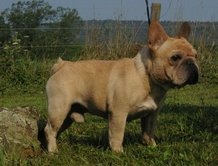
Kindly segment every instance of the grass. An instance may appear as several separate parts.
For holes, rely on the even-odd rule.
[[[165,105],[159,116],[156,134],[158,146],[156,148],[143,146],[140,142],[140,121],[136,120],[127,124],[124,143],[124,153],[120,154],[116,154],[110,151],[108,147],[107,130],[107,122],[99,117],[88,115],[86,117],[87,123],[81,124],[74,124],[65,132],[61,136],[58,140],[59,148],[59,153],[55,155],[51,155],[44,152],[38,156],[30,158],[17,158],[16,152],[10,154],[0,151],[0,158],[5,165],[166,165],[217,165],[218,163],[218,113],[218,102],[217,90],[217,86],[201,84],[194,86],[188,86],[182,89],[170,91],[166,100]],[[40,114],[44,117],[46,113],[45,93],[40,93],[34,95],[22,94],[24,95],[2,96],[0,99],[0,106],[8,107],[25,106],[32,106],[40,110]]]

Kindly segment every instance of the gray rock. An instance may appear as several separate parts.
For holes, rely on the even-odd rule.
[[[1,148],[7,152],[14,152],[22,156],[33,156],[39,153],[40,153],[40,143],[38,139],[38,131],[39,131],[37,122],[39,118],[38,112],[34,109],[29,107],[20,108],[22,107],[18,107],[13,109],[4,108],[0,108],[0,148]]]

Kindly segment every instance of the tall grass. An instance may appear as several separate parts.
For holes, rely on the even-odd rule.
[[[133,57],[137,52],[140,46],[135,44],[134,42],[137,31],[127,25],[121,23],[121,21],[117,20],[114,24],[114,22],[106,26],[93,23],[93,24],[87,31],[88,35],[86,37],[85,45],[83,51],[83,53],[81,57],[83,59],[117,59],[125,57]]]
[[[198,53],[198,61],[200,66],[201,72],[201,81],[205,83],[213,84],[217,84],[218,82],[217,78],[218,76],[218,67],[217,69],[218,63],[218,55],[217,57],[218,52],[218,48],[216,38],[213,37],[217,35],[216,29],[215,27],[217,26],[216,23],[210,24],[213,25],[208,27],[205,23],[193,23],[192,25],[192,32],[190,40],[193,44],[195,47]],[[201,34],[199,34],[199,30],[201,30]]]
[[[43,91],[43,85],[45,85],[45,81],[47,80],[49,73],[49,69],[47,69],[51,67],[50,61],[47,59],[40,60],[35,58],[31,58],[31,52],[23,47],[21,45],[21,39],[20,41],[17,34],[15,34],[11,42],[9,42],[3,46],[3,50],[1,50],[0,61],[0,94],[3,95],[9,93],[37,93]]]

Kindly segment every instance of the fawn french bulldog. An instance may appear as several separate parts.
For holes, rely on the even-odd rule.
[[[154,133],[155,122],[166,93],[170,88],[182,87],[188,84],[194,84],[198,82],[199,72],[199,68],[196,61],[197,52],[187,40],[190,30],[188,23],[183,24],[180,29],[179,35],[173,38],[168,36],[161,25],[156,21],[151,23],[148,33],[148,44],[141,49],[134,58],[128,58],[112,61],[96,60],[92,60],[72,62],[66,61],[59,59],[52,69],[52,74],[47,83],[46,88],[48,104],[48,120],[45,129],[45,133],[49,152],[57,152],[57,146],[56,139],[58,134],[70,126],[72,122],[84,122],[84,114],[88,112],[108,119],[108,128],[109,144],[111,149],[116,152],[123,152],[122,144],[126,122],[137,118],[141,118],[142,137],[145,144],[151,145],[155,146]]]

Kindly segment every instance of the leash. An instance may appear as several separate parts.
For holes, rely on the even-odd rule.
[[[148,4],[148,0],[145,0],[147,13],[148,24],[150,25],[150,21],[151,23],[150,19],[149,8]]]

